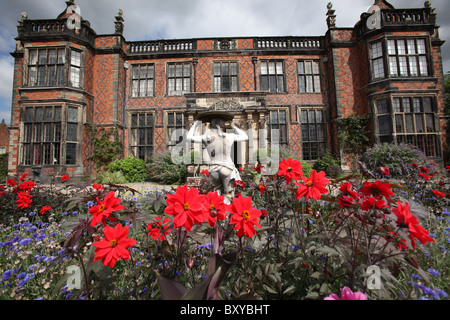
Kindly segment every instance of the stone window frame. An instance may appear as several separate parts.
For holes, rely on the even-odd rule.
[[[323,68],[320,59],[298,59],[297,62],[297,71],[296,69],[297,74],[298,86],[298,93],[324,93],[322,74],[323,74],[322,70]],[[311,63],[311,72],[306,72],[306,67],[305,63]],[[308,80],[307,82],[308,77],[312,78],[311,82],[312,90],[308,90]],[[317,73],[314,69],[314,64],[312,63],[316,63],[318,68]],[[303,71],[301,72],[300,66],[303,64]],[[319,88],[317,91],[317,85],[318,84]]]
[[[271,94],[282,93],[287,93],[286,75],[286,71],[285,60],[275,59],[264,59],[260,61],[259,67],[260,71],[259,73],[260,77],[260,81],[261,91],[268,92]],[[267,77],[267,89],[263,88],[264,80],[263,82],[263,77]],[[275,82],[272,83],[276,86],[272,91],[271,84],[271,77],[275,77]],[[271,70],[269,64],[273,64],[271,63],[275,63],[272,74],[270,71]],[[266,64],[266,68],[267,72],[265,74],[263,71],[263,65]],[[279,73],[280,69],[279,71],[278,67],[281,66],[281,73]],[[282,83],[279,82],[281,78]]]
[[[279,138],[278,145],[282,147],[288,147],[290,142],[290,106],[277,106],[268,108],[267,120],[266,127],[268,131],[268,144],[270,148],[272,140],[272,130],[277,128],[273,128],[273,125],[277,126],[282,125],[284,126],[285,134],[285,141],[281,141],[282,135],[280,134]],[[280,112],[284,112],[285,116],[285,123],[280,124],[278,120],[277,123],[273,123],[272,112],[277,112],[278,119],[280,119]]]
[[[166,144],[169,149],[174,146],[183,141],[184,136],[182,140],[180,136],[177,141],[172,141],[171,138],[173,131],[178,129],[183,130],[187,130],[188,121],[188,117],[183,109],[177,108],[173,108],[171,109],[166,109],[164,113],[164,123],[166,140]],[[177,123],[177,115],[181,116],[181,125]],[[174,114],[174,119],[173,125],[171,122],[171,114]],[[187,131],[183,131],[185,135]]]
[[[156,70],[156,64],[152,62],[147,63],[135,63],[131,64],[130,73],[130,98],[142,98],[155,97]],[[145,66],[146,68],[145,77],[141,72],[141,68]],[[142,83],[145,85],[144,89],[144,93],[141,93]],[[135,89],[135,83],[137,83],[137,87]],[[152,69],[154,71],[149,71]],[[136,74],[134,73],[138,70]],[[149,70],[149,66],[151,69]]]
[[[425,77],[431,75],[431,65],[429,61],[429,48],[425,37],[416,36],[412,37],[390,37],[386,38],[386,52],[388,71],[389,76],[394,78],[417,77]],[[404,59],[406,74],[402,74],[400,60],[402,57]],[[398,45],[402,40],[404,43],[404,52],[398,50],[402,47]],[[394,65],[395,62],[396,73],[394,74],[391,72]],[[391,42],[395,42],[395,48],[390,47]],[[423,64],[425,63],[426,72],[423,72]],[[423,44],[419,46],[419,41],[423,42]],[[417,70],[417,73],[414,73],[413,70]],[[411,42],[413,42],[413,46],[410,46]],[[415,63],[415,69],[413,66]]]
[[[174,62],[166,62],[166,72],[167,94],[169,96],[182,96],[186,93],[190,93],[193,92],[193,71],[194,67],[192,61],[178,61]],[[178,80],[181,79],[181,90],[171,90],[171,80],[174,80],[175,89],[178,88]],[[177,67],[181,65],[182,66],[181,71],[181,75],[177,75]],[[174,75],[171,75],[171,66],[175,66]],[[185,66],[189,66],[189,70],[188,74],[185,74]],[[186,83],[186,80],[189,80],[188,86]]]
[[[86,54],[84,49],[74,47],[68,44],[59,44],[61,45],[49,46],[26,46],[25,49],[24,59],[25,63],[25,71],[23,83],[24,87],[33,88],[58,87],[69,87],[83,89],[84,87],[85,75],[85,68]],[[76,78],[78,81],[78,85],[71,85],[72,74],[72,70],[78,70],[79,72]],[[45,68],[44,82],[40,85],[39,78],[39,68]],[[54,83],[49,83],[49,68],[55,67],[54,76]],[[56,51],[56,61],[52,63],[49,62],[49,51]],[[39,58],[39,52],[41,52],[46,51],[46,63],[40,63]],[[73,52],[76,52],[80,54],[79,63],[73,63]],[[35,62],[30,61],[33,51],[36,51],[36,58]],[[59,61],[60,53],[61,49],[64,54],[60,57],[63,57],[64,61]],[[58,78],[58,67],[62,69],[62,75]],[[32,71],[33,67],[35,69],[34,76]],[[31,79],[34,79],[33,83],[31,83]]]
[[[235,60],[213,60],[212,63],[212,92],[215,93],[238,92],[240,91],[239,75],[240,71],[239,66],[239,61]],[[231,68],[231,64],[236,64],[236,74],[228,75],[224,75],[223,68],[224,63],[229,65],[229,71]],[[225,76],[228,76],[230,79],[235,78],[236,84],[235,86],[236,90],[233,90],[233,85],[232,80],[229,84],[231,89],[227,90],[223,90],[224,83],[223,82]],[[216,74],[216,64],[221,64],[220,70],[220,74]],[[216,80],[220,80],[220,90],[217,90],[216,85],[218,84]]]
[[[146,160],[153,155],[155,148],[155,137],[156,119],[156,115],[154,111],[144,110],[137,111],[129,111],[129,121],[128,126],[130,131],[129,138],[129,144],[128,142],[130,153],[135,157],[141,159]],[[143,129],[143,140],[139,140],[141,139],[140,133]],[[143,155],[141,154],[140,149],[145,147]],[[142,116],[144,120],[142,127],[140,121]],[[136,117],[136,122],[134,121],[134,117]]]
[[[371,77],[373,80],[382,79],[386,78],[385,61],[385,53],[384,42],[382,38],[377,40],[369,43],[369,57],[371,69]]]
[[[305,106],[298,108],[298,116],[301,135],[302,155],[302,159],[309,162],[313,162],[317,160],[327,152],[327,115],[325,107],[319,107]],[[313,140],[311,134],[313,125],[315,128]],[[314,118],[311,122],[311,111]],[[317,121],[319,117],[322,121]],[[314,150],[314,145],[316,148],[316,153]],[[319,112],[322,114],[318,117]],[[305,120],[305,112],[307,117]],[[320,125],[323,128],[320,130]],[[304,129],[306,125],[307,130]],[[305,135],[306,131],[308,135]]]
[[[82,163],[82,124],[85,123],[85,106],[74,103],[58,102],[42,103],[25,104],[21,106],[20,141],[19,164],[24,167],[62,166],[70,167],[75,166],[80,166]],[[78,110],[74,119],[69,119],[69,108]],[[33,119],[27,119],[28,110],[33,109]],[[42,115],[42,120],[36,118],[38,109],[43,110]],[[68,130],[75,129],[76,131],[75,136],[69,137]],[[51,119],[46,116],[49,109],[53,110]],[[60,119],[55,118],[58,107],[60,110]],[[69,145],[74,154],[70,157],[69,153]],[[30,146],[32,150],[26,151],[26,146]],[[40,157],[41,161],[37,161],[36,156]],[[74,123],[76,126],[69,126]]]
[[[433,95],[421,94],[417,95],[411,94],[398,94],[390,96],[381,96],[372,100],[372,107],[374,118],[375,142],[380,143],[386,142],[405,143],[413,145],[421,149],[428,158],[438,158],[442,156],[441,143],[441,134],[439,121],[439,117],[437,111],[437,98]],[[385,118],[388,131],[380,135],[380,117]],[[378,101],[385,100],[387,108],[379,112]],[[433,130],[427,130],[430,126]],[[429,104],[424,102],[429,101]]]

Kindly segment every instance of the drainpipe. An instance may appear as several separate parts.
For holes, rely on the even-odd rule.
[[[123,157],[125,157],[125,131],[127,130],[126,123],[126,115],[127,87],[127,72],[129,67],[129,63],[125,61],[124,64],[124,69],[125,73],[124,77],[123,102],[123,134],[122,138],[123,148]]]

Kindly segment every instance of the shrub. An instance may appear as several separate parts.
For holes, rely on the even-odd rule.
[[[128,157],[123,159],[115,161],[106,167],[112,172],[121,172],[125,178],[127,182],[140,182],[148,180],[146,165],[144,160],[132,157]]]
[[[128,182],[127,180],[121,171],[111,172],[112,171],[107,171],[103,173],[98,177],[97,182],[103,184],[124,184]]]
[[[313,168],[317,171],[324,171],[330,166],[340,166],[340,160],[328,152],[327,152],[322,156],[314,163]]]
[[[426,164],[426,157],[422,151],[411,145],[407,144],[402,144],[384,143],[382,144],[377,144],[370,148],[369,148],[361,155],[360,160],[369,170],[376,171],[380,167],[385,167],[389,168],[390,176],[394,178],[400,178],[410,176],[414,171],[411,163],[415,163],[418,165],[422,165]]]
[[[327,176],[331,177],[331,178],[335,179],[342,175],[343,171],[341,167],[337,165],[331,165],[327,167],[326,167],[325,171]]]
[[[185,183],[187,172],[186,166],[183,161],[175,161],[176,163],[172,160],[172,156],[170,151],[166,149],[166,151],[158,153],[152,156],[149,160],[146,166],[148,175],[150,181],[165,184],[180,184]],[[192,157],[192,152],[187,155],[191,155]]]

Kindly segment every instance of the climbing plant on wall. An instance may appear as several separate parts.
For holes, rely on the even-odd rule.
[[[123,143],[121,142],[117,128],[107,128],[95,125],[88,125],[87,130],[90,140],[92,144],[92,153],[88,159],[93,161],[97,172],[103,172],[107,165],[119,159],[123,158]]]
[[[367,128],[369,117],[368,115],[361,116],[356,114],[353,114],[347,117],[338,119],[335,120],[338,130],[338,134],[337,136],[344,153],[348,155],[354,156],[362,154],[368,146],[370,142],[368,133]]]

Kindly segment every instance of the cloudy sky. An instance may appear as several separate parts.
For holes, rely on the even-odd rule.
[[[107,34],[114,33],[114,19],[119,9],[123,9],[125,22],[125,38],[130,41],[161,39],[248,36],[323,36],[326,31],[326,4],[331,1],[336,12],[338,27],[353,27],[360,17],[374,2],[373,0],[207,0],[74,0],[81,10],[82,17],[90,22],[92,28],[99,34]],[[0,122],[3,118],[9,124],[12,90],[13,68],[13,58],[9,53],[14,51],[15,42],[13,38],[17,36],[17,24],[22,12],[27,12],[30,19],[45,19],[54,18],[66,8],[65,0],[0,0],[2,7],[0,13]],[[442,48],[444,59],[444,72],[450,72],[450,0],[431,0],[432,7],[436,8],[441,40],[447,41]],[[424,0],[388,0],[395,8],[423,8]]]

